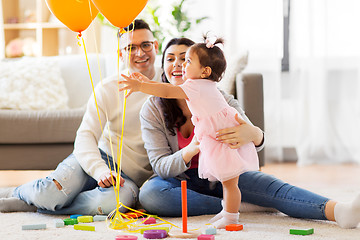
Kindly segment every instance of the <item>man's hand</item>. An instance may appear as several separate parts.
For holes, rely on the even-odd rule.
[[[116,184],[116,179],[117,173],[115,171],[111,171],[111,172],[106,173],[100,176],[98,183],[99,186],[103,188],[107,188],[112,186]],[[120,186],[123,187],[124,185],[125,180],[120,176]]]
[[[229,148],[235,149],[240,147],[250,142],[254,142],[255,146],[259,145],[261,142],[263,137],[261,129],[257,127],[251,125],[246,122],[240,118],[238,114],[236,114],[235,117],[236,121],[240,124],[238,126],[227,128],[220,130],[216,133],[216,140],[220,141],[220,142],[229,144]]]

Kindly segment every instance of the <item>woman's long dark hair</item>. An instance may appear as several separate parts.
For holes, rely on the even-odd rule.
[[[167,128],[174,137],[176,134],[174,130],[174,128],[180,128],[186,121],[187,120],[178,104],[176,99],[171,99],[159,98],[160,100],[161,105],[163,112],[164,110],[165,123]],[[162,69],[164,69],[164,63],[166,50],[171,46],[174,45],[180,45],[191,46],[196,43],[187,38],[172,38],[168,43],[164,49],[162,57]],[[166,77],[165,73],[163,72],[161,76],[162,82],[169,83],[168,79]]]

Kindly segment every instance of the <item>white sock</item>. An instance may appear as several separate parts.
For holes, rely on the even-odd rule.
[[[239,212],[235,213],[230,213],[223,210],[222,217],[223,218],[221,218],[215,222],[213,224],[214,227],[219,229],[223,229],[224,228],[228,225],[233,224],[238,224],[239,214]]]
[[[208,223],[213,223],[217,221],[218,220],[223,217],[224,207],[224,202],[225,201],[221,200],[221,204],[223,208],[221,212],[220,212],[208,221],[210,222]]]
[[[213,223],[217,221],[218,220],[223,217],[223,213],[225,212],[224,208],[222,211],[209,220],[209,223]]]
[[[353,202],[349,203],[338,203],[335,205],[334,212],[335,219],[338,225],[342,228],[356,228],[360,221],[360,194],[358,194],[358,195],[354,200]]]
[[[1,198],[0,201],[0,212],[36,212],[37,208],[36,207],[32,205],[28,205],[27,203],[20,199],[15,197],[12,197],[8,198]]]

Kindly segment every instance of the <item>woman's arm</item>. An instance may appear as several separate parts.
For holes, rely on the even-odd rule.
[[[182,153],[183,150],[179,150],[177,136],[172,136],[165,126],[164,114],[159,103],[159,99],[151,96],[145,103],[140,113],[142,135],[150,162],[154,172],[162,178],[168,178],[178,176],[189,168],[186,164],[183,158]]]
[[[235,118],[239,122],[239,126],[223,129],[217,132],[217,140],[229,144],[231,148],[238,148],[246,143],[253,142],[256,147],[257,151],[261,151],[264,147],[265,138],[264,133],[259,127],[253,125],[244,112],[241,108],[237,100],[231,95],[225,93],[225,92],[221,91],[229,105],[235,108],[239,113],[241,118],[237,117]]]

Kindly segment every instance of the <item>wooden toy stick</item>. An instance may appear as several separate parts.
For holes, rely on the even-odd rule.
[[[182,180],[181,183],[181,191],[182,209],[182,215],[183,233],[187,233],[187,184],[186,180]]]

